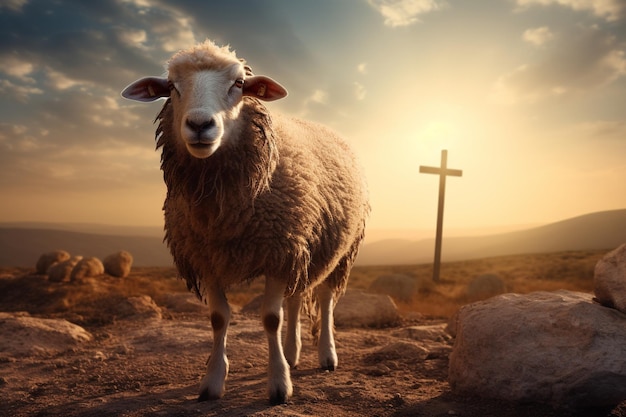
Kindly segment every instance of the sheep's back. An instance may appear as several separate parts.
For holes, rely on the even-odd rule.
[[[286,203],[282,207],[295,207],[291,214],[294,223],[291,231],[296,231],[301,242],[308,247],[311,258],[308,281],[313,282],[318,281],[332,271],[343,258],[350,257],[350,267],[363,235],[365,222],[369,209],[366,185],[359,163],[348,144],[335,132],[325,126],[294,118],[280,115],[274,117],[274,127],[276,132],[280,157],[280,161],[272,181],[272,191],[268,196],[278,192]]]

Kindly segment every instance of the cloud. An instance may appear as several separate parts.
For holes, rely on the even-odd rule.
[[[550,43],[550,48],[543,48],[535,61],[521,65],[512,71],[498,78],[494,86],[493,97],[496,101],[512,104],[518,102],[536,102],[547,98],[561,96],[572,93],[588,91],[613,82],[626,74],[626,57],[615,37],[604,32],[596,26],[588,27],[576,26],[573,30]]]
[[[441,9],[447,4],[440,0],[367,0],[369,4],[383,16],[385,25],[392,27],[396,27],[407,26],[419,22],[419,16],[431,12]]]
[[[12,54],[1,56],[0,60],[4,63],[0,70],[6,74],[26,82],[35,82],[32,78],[27,76],[33,72],[34,68],[33,63],[27,61],[19,58]]]
[[[0,93],[16,100],[19,102],[24,103],[28,102],[32,95],[40,95],[44,93],[44,91],[36,87],[18,85],[13,83],[8,80],[0,80]]]
[[[364,62],[357,65],[357,69],[358,73],[365,75],[368,71],[367,67],[367,63]]]
[[[147,40],[147,34],[145,30],[128,28],[129,29],[120,29],[119,33],[119,37],[120,41],[129,46],[132,47],[144,48],[146,46],[144,44]]]
[[[28,3],[28,0],[3,0],[0,4],[0,9],[5,8],[15,12],[21,12],[23,7]]]
[[[358,82],[354,82],[355,92],[355,96],[357,100],[364,100],[367,92],[365,86]]]
[[[72,79],[59,72],[52,69],[47,69],[46,73],[48,80],[48,85],[58,90],[65,90],[72,87],[82,84],[82,81]]]
[[[606,19],[608,21],[614,21],[622,19],[626,14],[626,3],[622,0],[517,0],[517,4],[522,10],[533,5],[539,5],[546,6],[555,4],[570,8],[576,11],[586,11],[590,12],[596,16]]]
[[[537,46],[541,46],[545,44],[554,38],[554,35],[547,26],[541,27],[528,29],[523,33],[522,37],[524,41],[528,42]]]
[[[596,120],[598,121],[580,123],[573,126],[572,130],[584,137],[597,140],[603,140],[626,141],[626,121],[618,120]]]
[[[188,17],[176,14],[178,15],[170,16],[166,19],[158,19],[161,21],[150,28],[154,37],[154,44],[159,46],[165,51],[169,53],[175,52],[179,50],[188,48],[197,42],[196,37],[192,29],[192,19]]]
[[[316,88],[308,99],[308,101],[319,104],[326,104],[328,100],[328,93],[325,91]]]

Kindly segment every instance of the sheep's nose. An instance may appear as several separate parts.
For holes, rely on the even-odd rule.
[[[189,129],[198,135],[201,135],[206,132],[210,129],[215,126],[215,121],[213,117],[207,121],[199,122],[188,119],[186,120],[186,124]]]

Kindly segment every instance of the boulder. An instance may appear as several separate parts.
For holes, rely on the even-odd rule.
[[[466,294],[469,300],[476,301],[486,299],[506,292],[506,286],[503,280],[495,274],[484,274],[475,278],[469,283]]]
[[[416,282],[417,278],[402,274],[392,274],[378,277],[371,283],[368,289],[369,292],[380,294],[386,294],[399,301],[409,301],[412,297],[415,291]]]
[[[339,327],[387,327],[397,325],[400,320],[400,316],[397,307],[391,298],[387,295],[373,294],[357,290],[348,290],[344,296],[340,298],[335,308],[334,313],[335,325]]]
[[[92,257],[81,259],[74,267],[71,272],[70,277],[70,283],[81,279],[89,277],[95,277],[104,274],[104,267],[102,262],[98,258]]]
[[[65,261],[69,259],[70,255],[67,251],[61,250],[57,250],[51,252],[45,253],[40,256],[36,264],[36,273],[40,275],[45,275],[50,267],[51,266],[56,263]]]
[[[82,256],[74,256],[64,261],[55,263],[56,264],[51,265],[47,272],[48,276],[48,280],[52,282],[66,282],[70,281],[71,273],[74,268],[82,258]]]
[[[608,307],[615,308],[626,314],[626,244],[624,244],[606,255],[596,264],[594,274],[594,291],[597,301],[601,304]]]
[[[626,399],[626,314],[594,303],[590,294],[562,291],[552,292],[538,292],[526,295],[506,294],[462,307],[456,317],[456,340],[450,357],[449,380],[453,392],[511,401],[525,401],[549,403],[557,407],[611,407]]]
[[[106,257],[103,262],[106,273],[114,277],[124,278],[130,274],[131,269],[133,261],[133,257],[129,252],[125,251],[120,251]]]
[[[60,353],[76,347],[81,344],[92,340],[92,335],[81,327],[62,319],[47,319],[31,317],[26,313],[8,313],[0,312],[0,334],[9,336],[0,338],[0,352],[4,355],[14,356],[35,355],[42,354],[47,355]]]

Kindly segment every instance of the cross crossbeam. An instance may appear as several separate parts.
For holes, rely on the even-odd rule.
[[[434,174],[439,175],[439,193],[438,206],[437,225],[435,247],[434,265],[433,272],[433,282],[439,282],[440,278],[441,253],[442,243],[443,216],[445,199],[446,176],[462,176],[462,170],[447,168],[447,150],[441,150],[441,163],[439,167],[420,166],[420,173]]]

